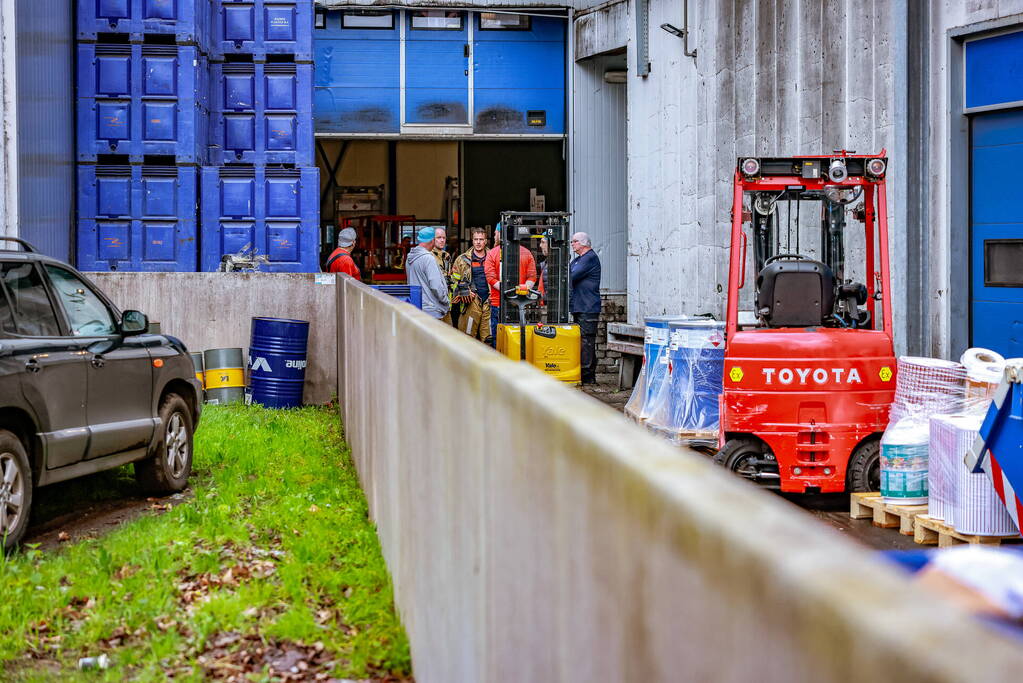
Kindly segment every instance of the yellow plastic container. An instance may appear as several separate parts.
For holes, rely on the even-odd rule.
[[[573,384],[579,384],[581,380],[581,341],[580,328],[574,324],[562,325],[526,325],[526,351],[527,361],[545,373],[562,382]],[[520,331],[518,326],[498,324],[497,351],[514,360],[521,360]]]

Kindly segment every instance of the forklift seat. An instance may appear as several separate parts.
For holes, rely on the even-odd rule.
[[[833,314],[835,295],[834,273],[825,263],[805,258],[788,260],[776,260],[766,265],[757,276],[756,310],[758,315],[768,327],[806,327],[821,326]]]

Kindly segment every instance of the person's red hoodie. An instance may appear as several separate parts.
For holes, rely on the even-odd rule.
[[[490,302],[492,306],[500,306],[501,295],[500,286],[501,246],[495,246],[488,251],[484,263],[484,269],[487,281],[490,288]],[[517,284],[523,284],[528,281],[536,283],[537,279],[537,271],[535,259],[532,254],[527,248],[520,245],[519,279]]]

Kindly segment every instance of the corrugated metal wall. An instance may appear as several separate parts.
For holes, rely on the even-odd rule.
[[[67,261],[72,255],[72,228],[74,216],[74,148],[73,41],[72,4],[70,0],[52,0],[48,2],[17,1],[15,14],[16,30],[17,182],[20,235],[34,244],[45,253]]]
[[[602,290],[612,293],[624,293],[626,289],[626,260],[628,233],[628,208],[626,128],[626,84],[606,84],[603,74],[610,69],[626,69],[626,55],[596,57],[574,63],[572,161],[571,192],[574,230],[588,232],[602,264]]]

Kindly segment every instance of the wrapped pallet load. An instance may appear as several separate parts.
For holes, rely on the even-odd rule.
[[[937,359],[917,357],[901,357],[898,361],[898,371],[895,397],[891,409],[889,424],[881,440],[881,493],[885,502],[902,505],[923,505],[928,503],[928,448],[930,436],[930,417],[937,415],[950,415],[961,411],[965,397],[966,368],[959,363]]]
[[[960,533],[968,535],[995,536],[1011,535],[1017,533],[1015,524],[996,492],[989,477],[984,472],[974,473],[964,464],[964,456],[975,441],[984,418],[983,414],[941,415],[930,418],[930,458],[928,515],[940,519]]]

